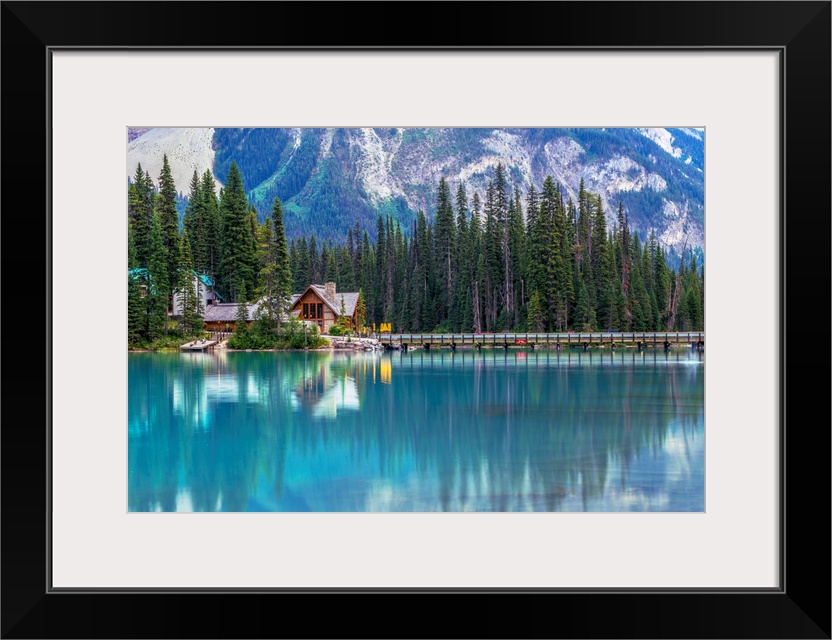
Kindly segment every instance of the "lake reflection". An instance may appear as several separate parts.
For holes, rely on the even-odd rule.
[[[129,354],[129,511],[702,511],[704,507],[704,366],[702,355],[687,351],[563,351],[418,351],[407,353],[237,353]]]

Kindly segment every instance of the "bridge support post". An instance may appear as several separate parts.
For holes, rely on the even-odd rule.
[[[643,351],[643,343],[639,341],[637,344],[638,351],[639,353]]]

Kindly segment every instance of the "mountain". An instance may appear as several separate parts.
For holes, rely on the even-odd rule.
[[[247,193],[262,217],[270,208],[276,195],[282,199],[286,212],[286,228],[289,236],[314,233],[320,238],[342,239],[356,222],[374,235],[377,215],[388,213],[408,227],[420,208],[433,217],[437,184],[441,176],[449,180],[453,194],[459,182],[464,181],[470,201],[475,191],[484,199],[487,182],[492,179],[498,162],[506,166],[511,185],[518,186],[524,197],[531,182],[538,188],[550,173],[575,201],[582,177],[588,190],[601,194],[610,225],[621,202],[633,228],[644,237],[655,228],[662,245],[677,253],[685,241],[700,253],[704,243],[704,132],[697,129],[668,128],[538,129],[422,128],[302,129],[275,128],[245,129],[220,128],[212,129],[151,129],[136,136],[128,145],[128,174],[132,174],[138,161],[155,177],[161,167],[161,153],[168,153],[178,190],[186,192],[194,168],[201,172],[210,165],[218,181],[223,183],[232,160],[239,164]]]

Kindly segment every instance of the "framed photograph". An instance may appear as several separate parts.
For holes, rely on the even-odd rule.
[[[498,634],[585,637],[830,637],[829,503],[828,376],[795,338],[829,316],[828,287],[816,287],[829,265],[830,157],[830,3],[568,3],[440,5],[381,5],[269,3],[3,3],[6,301],[44,300],[46,311],[6,343],[6,419],[3,431],[3,637],[352,636],[356,595],[447,594],[464,634],[493,634],[500,623],[477,614],[484,603],[463,596],[524,595],[533,621],[539,603],[567,613],[540,625],[511,612]],[[335,615],[278,625],[261,614],[301,594],[326,595]],[[433,616],[417,617],[407,635],[437,635]],[[155,603],[176,614],[175,630],[147,614]]]

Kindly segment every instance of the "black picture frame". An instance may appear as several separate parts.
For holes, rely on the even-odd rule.
[[[2,2],[2,115],[3,293],[9,330],[3,345],[2,518],[0,632],[3,638],[200,637],[501,636],[505,637],[830,638],[830,487],[829,370],[815,343],[825,344],[830,308],[830,2],[619,2],[463,3],[455,13],[448,3],[280,3]],[[777,49],[781,62],[781,337],[780,588],[768,590],[500,590],[269,590],[107,591],[52,590],[48,566],[50,385],[51,292],[47,275],[51,259],[49,170],[78,171],[80,184],[94,181],[95,167],[50,168],[50,52],[63,48],[98,50],[130,48],[274,48],[466,48],[696,49]],[[323,608],[317,617],[303,617],[299,604]],[[394,629],[379,624],[389,616],[401,622]]]

